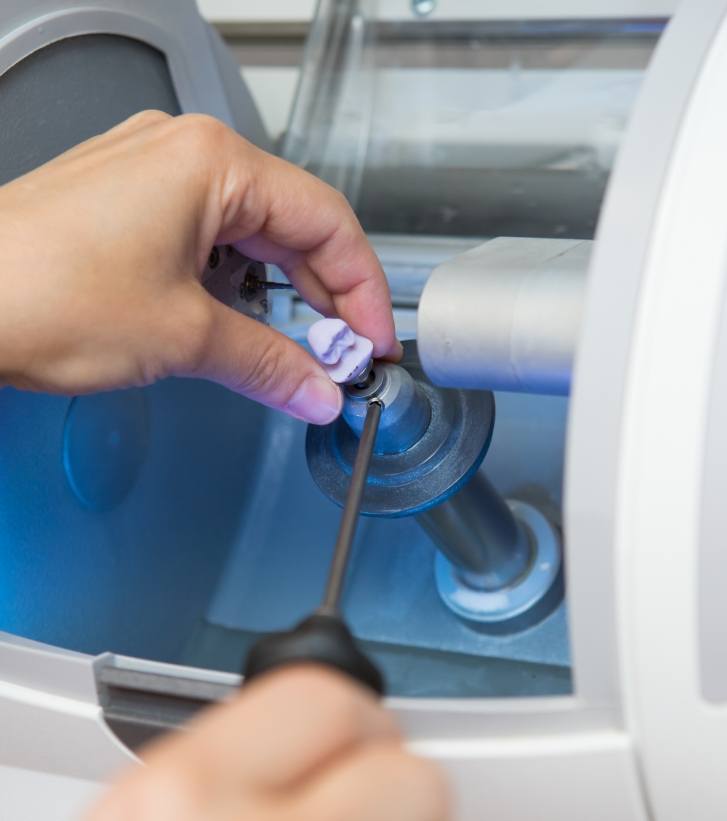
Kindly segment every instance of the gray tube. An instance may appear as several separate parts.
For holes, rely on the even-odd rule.
[[[592,245],[590,241],[514,238],[499,238],[490,241],[444,263],[434,270],[425,287],[419,304],[417,341],[420,360],[427,375],[434,384],[444,387],[471,388],[563,395],[569,394],[573,359],[579,333],[587,270]]]
[[[507,504],[480,470],[470,481],[450,499],[416,516],[417,520],[435,544],[460,571],[463,580],[476,589],[493,591],[507,587],[526,572],[532,559],[533,547],[523,526],[514,516]]]

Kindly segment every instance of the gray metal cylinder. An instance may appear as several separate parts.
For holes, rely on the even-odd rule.
[[[530,537],[532,554],[526,570],[505,586],[490,590],[479,588],[464,576],[463,572],[439,550],[435,558],[435,581],[442,601],[455,614],[477,629],[494,633],[512,633],[529,627],[547,616],[560,603],[563,593],[562,552],[560,532],[538,509],[522,501],[510,500],[508,504],[520,526],[526,529]]]
[[[346,386],[343,418],[325,427],[309,425],[306,441],[306,453],[312,476],[327,496],[342,505],[348,477],[346,466],[353,465],[366,407],[373,397],[383,404],[379,430],[361,505],[362,514],[392,516],[414,514],[439,549],[435,559],[435,581],[443,602],[455,614],[483,631],[515,631],[543,617],[558,600],[562,586],[560,539],[554,527],[533,507],[517,501],[505,501],[478,468],[488,447],[494,423],[494,398],[489,391],[438,390],[428,382],[419,364],[414,343],[406,342],[401,364],[376,362],[366,383]]]
[[[532,555],[532,549],[525,529],[515,518],[504,500],[480,470],[449,499],[417,515],[417,520],[437,546],[455,566],[464,582],[479,590],[491,591],[506,587],[526,571]],[[356,435],[360,436],[369,401],[374,397],[384,405],[374,452],[378,454],[398,454],[408,450],[422,438],[431,420],[431,406],[429,400],[410,373],[399,365],[383,362],[376,362],[365,384],[346,385],[343,418]]]
[[[438,266],[429,278],[421,297],[418,313],[418,349],[422,366],[429,379],[437,386],[567,395],[570,389],[572,364],[579,333],[587,270],[592,244],[588,241],[506,238],[492,240]]]
[[[427,398],[409,373],[404,368],[391,363],[377,362],[370,372],[366,383],[362,385],[347,385],[344,394],[343,418],[357,436],[361,435],[369,401],[374,397],[385,407],[379,426],[374,454],[396,454],[407,450],[420,440],[427,429],[431,418],[431,407]]]
[[[533,546],[526,530],[513,514],[507,504],[480,470],[469,482],[450,499],[418,515],[417,520],[440,550],[458,570],[463,581],[474,589],[492,591],[507,587],[526,572],[532,560]]]
[[[344,414],[332,424],[325,426],[309,425],[306,437],[306,456],[311,474],[319,488],[332,500],[342,506],[358,447],[362,415],[367,403],[357,392],[361,392],[366,400],[376,397],[384,406],[377,441],[361,506],[362,515],[389,516],[413,515],[438,504],[455,494],[477,471],[491,442],[495,413],[494,396],[487,391],[440,390],[430,384],[420,366],[414,341],[408,340],[403,342],[404,356],[398,364],[374,362],[372,383],[361,386],[347,385],[345,389]],[[383,373],[393,372],[392,379],[380,391],[375,387],[380,368]],[[380,440],[382,429],[388,436]]]

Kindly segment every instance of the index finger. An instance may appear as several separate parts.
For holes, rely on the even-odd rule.
[[[322,181],[290,163],[268,154],[241,141],[244,145],[245,180],[243,185],[228,187],[232,207],[225,208],[225,219],[221,232],[226,241],[233,241],[244,253],[281,265],[305,298],[325,312],[335,312],[357,332],[373,340],[375,356],[400,357],[401,349],[396,339],[390,293],[384,272],[353,211],[343,195]]]

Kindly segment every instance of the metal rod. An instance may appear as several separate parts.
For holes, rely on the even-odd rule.
[[[291,290],[295,288],[292,284],[273,281],[258,280],[255,284],[255,288],[260,288],[266,290]]]
[[[361,502],[367,479],[368,472],[383,406],[379,401],[373,400],[369,403],[352,471],[351,478],[335,545],[325,593],[320,611],[334,612],[338,611],[349,557],[358,522]]]
[[[492,591],[506,588],[527,571],[533,556],[533,546],[522,523],[518,521],[505,501],[480,470],[469,482],[450,499],[431,509],[418,514],[416,518],[435,544],[458,569],[470,585],[479,589]]]
[[[260,290],[268,291],[271,290],[294,290],[294,286],[290,283],[285,283],[260,279],[255,273],[248,273],[240,287],[240,296],[247,301],[252,301]]]

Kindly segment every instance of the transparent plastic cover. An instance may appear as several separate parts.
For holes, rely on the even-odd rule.
[[[310,36],[297,97],[283,147],[283,154],[345,192],[369,232],[472,236],[592,237],[608,175],[644,72],[664,21],[503,21],[446,19],[447,2],[438,2],[436,20],[417,16],[412,3],[411,19],[391,20],[377,0],[322,0]]]

